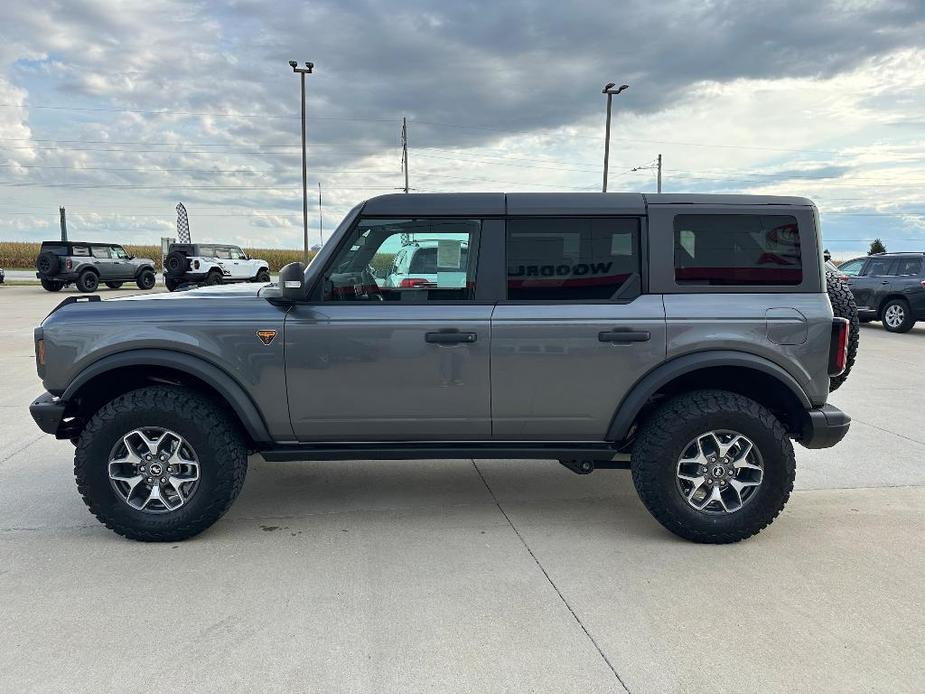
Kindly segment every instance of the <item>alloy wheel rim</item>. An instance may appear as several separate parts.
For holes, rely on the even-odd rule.
[[[764,478],[764,467],[760,452],[750,439],[738,432],[730,430],[711,430],[692,439],[682,451],[676,467],[676,488],[688,505],[700,512],[712,515],[723,515],[737,512],[754,498]]]
[[[890,306],[886,309],[884,318],[887,324],[891,327],[899,327],[902,323],[904,319],[904,309],[900,306],[895,304]]]
[[[178,509],[188,502],[198,489],[200,476],[200,465],[194,449],[182,436],[166,428],[153,426],[137,428],[123,435],[113,447],[108,460],[108,475],[113,488],[121,500],[134,510],[155,514],[169,513]]]

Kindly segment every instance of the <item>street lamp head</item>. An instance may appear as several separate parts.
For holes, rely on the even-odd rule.
[[[629,85],[623,84],[617,89],[616,93],[618,94],[625,90],[629,88]]]
[[[310,71],[314,68],[314,64],[311,62],[306,62],[305,65]]]
[[[293,60],[289,60],[289,65],[294,69],[296,68],[298,64],[297,61]]]
[[[611,82],[607,83],[602,91],[605,94],[615,86],[615,83]]]

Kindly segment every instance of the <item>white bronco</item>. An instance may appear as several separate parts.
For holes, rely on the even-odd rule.
[[[270,282],[269,263],[265,260],[249,257],[245,251],[238,246],[225,244],[171,244],[164,262],[164,274],[166,289],[173,291],[181,285],[194,283],[198,284],[213,285],[230,282]]]

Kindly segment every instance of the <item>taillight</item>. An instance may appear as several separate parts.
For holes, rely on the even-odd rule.
[[[73,262],[71,258],[66,258],[65,263],[65,269],[68,271],[72,270],[73,266]]]
[[[405,278],[400,281],[400,288],[436,287],[436,284],[424,278]]]
[[[921,281],[921,284],[924,289],[925,287],[925,280]]]
[[[200,263],[198,260],[194,260],[196,261],[193,261],[193,267],[198,270],[200,267]]]
[[[850,329],[850,324],[847,318],[833,318],[829,355],[829,367],[828,371],[830,376],[835,377],[841,375],[845,370],[847,366],[847,360],[848,344]]]

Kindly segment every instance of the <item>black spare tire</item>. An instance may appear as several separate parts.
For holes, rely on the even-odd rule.
[[[168,274],[177,275],[182,274],[187,270],[188,262],[188,257],[179,251],[174,251],[169,254],[165,260],[164,267]]]
[[[830,378],[830,392],[836,390],[846,381],[855,361],[858,349],[860,332],[857,306],[852,293],[845,280],[833,273],[827,271],[826,276],[827,291],[833,310],[834,316],[849,319],[849,332],[846,367],[841,375]]]
[[[58,272],[60,265],[59,257],[50,251],[40,252],[36,259],[36,267],[39,272],[48,275],[52,275]]]

